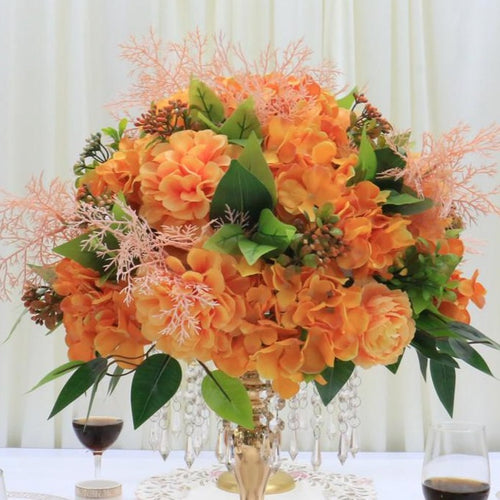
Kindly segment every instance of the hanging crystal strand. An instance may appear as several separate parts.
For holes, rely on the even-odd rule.
[[[152,424],[149,437],[149,442],[152,449],[158,451],[163,459],[166,460],[171,449],[169,435],[169,415],[170,405],[168,404],[162,407],[151,419]]]
[[[314,389],[311,393],[311,398],[310,398],[312,407],[313,415],[311,418],[311,426],[313,429],[313,451],[311,459],[311,464],[316,472],[322,463],[320,443],[321,430],[321,426],[323,422],[323,414],[321,398]]]
[[[337,395],[338,401],[338,427],[339,433],[338,456],[340,462],[344,464],[347,458],[349,451],[350,431],[349,418],[350,414],[349,402],[351,390],[349,384],[347,382]]]
[[[298,441],[297,436],[299,428],[300,423],[299,418],[299,399],[298,394],[289,400],[288,403],[287,427],[290,431],[290,435],[289,454],[293,462],[298,454]]]
[[[186,369],[186,385],[184,393],[184,400],[185,404],[184,409],[184,430],[186,438],[185,445],[185,453],[184,458],[186,465],[190,468],[194,462],[196,455],[194,442],[195,426],[197,395],[197,371],[194,363],[190,363]]]
[[[281,461],[281,439],[282,433],[285,427],[284,421],[280,418],[280,413],[285,407],[285,400],[276,395],[273,395],[269,403],[269,408],[273,414],[269,424],[271,443],[271,468],[274,473],[279,469]],[[272,394],[273,392],[269,384],[268,394]]]
[[[215,449],[215,453],[218,463],[227,463],[226,455],[227,453],[227,445],[225,425],[223,419],[218,419],[216,424],[217,428],[217,435]]]
[[[361,400],[358,394],[358,388],[361,383],[361,379],[359,369],[356,367],[348,382],[349,384],[350,390],[349,409],[350,407],[349,423],[351,431],[349,446],[349,450],[352,456],[355,456],[359,449],[357,434],[357,428],[360,424],[360,420],[357,414],[358,409],[361,404]]]
[[[191,400],[193,407],[193,422],[194,426],[192,435],[194,452],[198,456],[204,443],[208,439],[209,431],[209,413],[201,393],[201,383],[204,373],[203,368],[197,363],[191,363],[188,367],[188,373],[187,375],[190,393],[192,391]]]
[[[338,431],[336,423],[336,415],[338,411],[337,398],[333,398],[330,402],[326,407],[327,416],[326,417],[326,434],[329,440],[333,442],[335,439]]]

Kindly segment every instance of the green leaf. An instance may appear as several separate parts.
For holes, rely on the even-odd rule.
[[[202,395],[207,405],[217,414],[222,418],[233,422],[248,429],[254,429],[251,401],[245,388],[240,379],[231,377],[220,370],[213,371],[203,379],[201,387]]]
[[[212,235],[204,244],[204,248],[233,255],[241,253],[238,244],[241,239],[245,238],[244,231],[239,225],[233,224],[225,224]]]
[[[417,353],[419,364],[420,369],[422,376],[425,382],[427,380],[427,376],[428,358],[418,351],[416,351]]]
[[[326,385],[322,385],[315,381],[315,385],[318,392],[324,405],[327,406],[342,388],[350,377],[354,369],[354,364],[350,361],[344,361],[336,359],[333,367],[327,367],[321,374],[326,381]]]
[[[440,352],[437,348],[437,344],[435,339],[422,333],[417,330],[417,332],[411,343],[412,346],[420,352],[425,357],[438,362],[441,364],[446,365],[452,368],[458,368],[458,363],[448,354]]]
[[[243,151],[238,158],[239,163],[251,173],[268,189],[273,201],[273,206],[276,202],[277,196],[274,177],[261,149],[260,141],[254,131],[248,137],[247,142]]]
[[[396,374],[398,370],[400,365],[403,358],[403,354],[401,354],[398,359],[395,363],[389,365],[385,365],[386,367],[391,373]]]
[[[110,395],[113,393],[119,382],[124,371],[125,370],[121,367],[122,366],[116,365],[113,373],[110,377],[107,394]]]
[[[351,109],[355,101],[355,99],[354,94],[358,92],[358,91],[357,87],[354,87],[352,91],[346,95],[342,97],[337,99],[337,105],[342,108],[347,109]]]
[[[446,322],[440,318],[432,314],[424,312],[417,318],[416,323],[418,329],[424,331],[428,334],[435,338],[446,337],[459,337],[450,327],[450,323]]]
[[[70,361],[56,368],[43,377],[33,388],[31,388],[29,392],[31,392],[43,385],[64,375],[84,364],[84,362],[80,361]]]
[[[126,118],[122,118],[119,123],[118,129],[119,137],[121,138],[126,128],[128,121],[128,119]]]
[[[500,344],[488,337],[472,326],[468,324],[456,321],[448,323],[448,328],[455,333],[461,337],[467,339],[476,343],[482,344],[495,349],[500,350]]]
[[[483,357],[471,346],[465,341],[452,338],[448,340],[449,345],[458,358],[462,359],[462,360],[478,370],[488,375],[493,376],[492,373]]]
[[[180,385],[182,377],[182,371],[180,365],[177,360],[163,353],[159,353],[151,356],[144,361],[136,370],[133,377],[131,388],[131,405],[134,429],[138,428],[174,396]]]
[[[12,336],[16,329],[19,325],[25,315],[29,313],[29,309],[25,308],[18,317],[11,328],[7,336],[1,343],[2,344],[6,343]]]
[[[89,238],[91,234],[87,233],[79,236],[54,248],[53,251],[61,256],[66,257],[81,264],[82,266],[101,272],[103,271],[103,261],[93,252],[81,249],[82,247]]]
[[[422,200],[422,198],[416,197],[409,193],[404,193],[406,192],[400,193],[396,191],[392,190],[389,196],[387,199],[386,204],[395,205],[402,205],[420,203]]]
[[[278,247],[258,243],[245,238],[241,238],[243,239],[238,240],[238,246],[241,252],[247,261],[249,265],[253,265],[259,258],[271,252],[275,251]]]
[[[437,394],[441,402],[451,418],[453,416],[454,400],[456,377],[455,368],[453,368],[431,359],[430,362],[430,371],[433,384]]]
[[[383,205],[383,209],[385,213],[398,213],[404,215],[412,215],[420,213],[425,211],[431,208],[434,204],[431,198],[424,198],[417,202],[413,202],[405,204],[401,203],[393,203],[388,201]]]
[[[295,226],[283,223],[274,215],[272,211],[268,209],[263,209],[260,215],[257,232],[252,236],[252,240],[260,244],[274,246],[278,254],[283,253],[288,247],[292,241],[297,231]]]
[[[40,277],[41,277],[44,282],[48,284],[52,284],[55,280],[57,276],[54,266],[42,266],[31,264],[27,266]]]
[[[106,372],[107,366],[107,359],[99,357],[80,365],[65,384],[60,392],[49,416],[51,418],[75,400],[90,388]]]
[[[212,200],[210,211],[210,218],[226,220],[226,209],[228,207],[237,213],[248,213],[251,225],[255,224],[258,220],[261,212],[264,208],[272,208],[273,204],[271,195],[266,187],[250,172],[245,168],[236,160],[232,160],[229,169],[220,180]]]
[[[370,180],[374,179],[377,172],[377,158],[369,138],[366,133],[366,128],[363,127],[358,155],[358,163],[355,170],[360,172],[361,178],[360,180]]]
[[[225,135],[230,139],[234,139],[239,140],[248,138],[251,134],[255,134],[260,137],[262,135],[260,123],[254,109],[254,100],[250,97],[242,102],[225,122],[220,129],[220,133]]]
[[[188,94],[188,98],[191,115],[194,120],[200,121],[200,115],[201,115],[209,119],[213,124],[218,125],[224,120],[224,106],[215,93],[204,83],[197,79],[193,78],[190,83]]]

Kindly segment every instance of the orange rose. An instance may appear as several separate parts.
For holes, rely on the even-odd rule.
[[[365,331],[359,331],[359,352],[353,362],[364,367],[368,367],[378,364],[386,365],[395,363],[405,348],[413,339],[415,331],[415,324],[412,318],[412,308],[407,295],[399,290],[390,290],[385,285],[371,281],[363,287],[362,298],[362,307],[367,315],[368,319]]]

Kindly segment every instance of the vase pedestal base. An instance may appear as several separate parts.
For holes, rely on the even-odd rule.
[[[266,495],[282,493],[293,490],[295,487],[295,481],[290,474],[280,470],[271,475],[267,484],[265,492]],[[239,491],[235,476],[232,472],[223,472],[219,477],[217,481],[217,486],[219,489],[233,493],[238,493]]]

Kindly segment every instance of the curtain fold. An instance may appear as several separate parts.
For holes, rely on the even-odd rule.
[[[500,106],[496,96],[500,82],[500,67],[496,62],[500,45],[500,3],[496,0],[479,0],[473,5],[465,0],[278,0],[51,0],[0,0],[0,105],[3,112],[0,137],[3,179],[0,187],[21,195],[30,176],[72,178],[72,168],[89,134],[114,121],[104,105],[111,102],[128,87],[130,68],[120,56],[120,45],[133,36],[145,36],[151,27],[165,40],[178,40],[198,28],[203,33],[221,33],[238,44],[253,58],[268,45],[281,48],[300,37],[313,51],[313,65],[324,59],[333,60],[341,71],[339,89],[357,85],[399,130],[413,129],[417,143],[422,132],[442,133],[462,121],[476,131],[499,119]],[[0,446],[79,446],[71,428],[71,408],[49,421],[45,421],[62,383],[58,381],[30,393],[26,392],[45,374],[66,360],[62,328],[48,336],[25,317],[10,340],[0,345]],[[433,420],[447,418],[431,386],[422,383],[415,352],[408,352],[396,378],[381,366],[362,373],[361,446],[364,450],[422,450],[426,426]],[[465,235],[481,253],[466,256],[465,271],[471,275],[476,267],[482,268],[481,280],[488,290],[486,309],[473,312],[472,324],[500,342],[499,267],[500,242],[497,217],[485,217]],[[487,424],[490,448],[500,451],[500,429],[496,421],[500,411],[500,384],[495,380],[465,367],[458,374],[455,418],[480,421]],[[13,301],[0,303],[1,324],[0,343],[6,336],[22,310],[17,292],[12,291]],[[127,448],[147,447],[147,428],[133,432],[129,421],[117,445]],[[500,376],[500,358],[496,352],[483,352],[495,374]],[[120,388],[122,399],[127,402],[127,386]],[[500,181],[499,175],[484,181],[485,185]],[[5,251],[5,242],[0,242],[0,251]],[[491,162],[499,162],[499,154]]]

